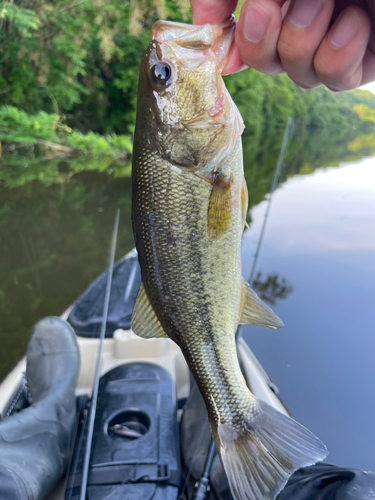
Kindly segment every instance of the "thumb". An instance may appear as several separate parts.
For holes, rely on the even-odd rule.
[[[190,0],[193,17],[193,23],[198,25],[207,24],[215,25],[226,21],[234,12],[237,6],[238,0]]]

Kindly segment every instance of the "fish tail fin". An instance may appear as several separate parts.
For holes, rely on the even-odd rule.
[[[294,420],[282,414],[266,403],[255,398],[254,403],[245,416],[240,426],[241,430],[236,430],[229,424],[220,424],[213,434],[219,451],[221,460],[233,495],[236,500],[273,500],[283,488],[291,474],[300,467],[311,465],[324,458],[328,455],[328,451],[322,442],[311,432]]]

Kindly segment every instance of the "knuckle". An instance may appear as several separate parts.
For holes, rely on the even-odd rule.
[[[348,80],[347,82],[341,81],[326,81],[328,82],[323,81],[323,84],[330,90],[334,92],[340,92],[352,90],[356,89],[359,85],[358,81],[352,80]]]
[[[306,54],[310,53],[309,52],[309,48],[304,45],[301,41],[297,41],[293,38],[287,37],[281,37],[278,42],[277,49],[279,55],[282,60],[291,63],[296,63],[308,60],[307,59]]]
[[[322,58],[316,58],[314,61],[314,68],[317,73],[322,78],[326,80],[334,80],[332,81],[343,79],[346,75],[346,70],[341,66],[336,64],[334,60],[326,60]]]
[[[360,85],[362,72],[361,68],[349,69],[343,65],[338,65],[333,61],[328,62],[318,61],[314,66],[317,74],[321,82],[331,90],[340,92],[341,91],[352,90],[356,88]]]
[[[321,82],[317,81],[315,77],[314,82],[308,82],[310,83],[302,82],[290,77],[293,82],[298,86],[306,90],[311,90],[318,87],[322,85]]]
[[[359,86],[361,80],[360,76],[356,75],[348,76],[345,78],[334,78],[321,77],[321,80],[324,85],[331,90],[338,92],[344,91],[353,90]]]

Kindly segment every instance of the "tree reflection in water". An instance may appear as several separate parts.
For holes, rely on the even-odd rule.
[[[252,287],[263,301],[267,302],[271,305],[275,305],[276,301],[279,299],[286,299],[293,290],[293,286],[287,283],[286,278],[282,277],[275,273],[262,277],[262,274],[259,270],[252,283]]]
[[[41,160],[24,158],[0,159],[0,380],[24,352],[32,325],[42,316],[61,313],[105,268],[113,219],[116,207],[121,207],[122,220],[119,233],[117,258],[121,257],[134,246],[131,224],[131,191],[130,168],[129,164],[106,164],[101,158],[93,159],[82,158]],[[353,143],[350,136],[347,141],[338,141],[331,135],[324,138],[320,132],[306,136],[294,135],[280,178],[281,184],[291,175],[309,175],[317,166],[336,165],[362,155],[363,146],[366,154],[373,152],[371,138],[367,136],[364,140]],[[249,150],[256,142],[244,136],[244,164],[249,193],[249,206],[251,207],[264,200],[270,188],[284,129],[282,128],[267,141],[268,148],[260,142],[257,147],[263,151],[254,157]],[[252,285],[263,300],[273,306],[278,299],[285,299],[293,289],[286,279],[274,274],[263,277],[259,272]]]

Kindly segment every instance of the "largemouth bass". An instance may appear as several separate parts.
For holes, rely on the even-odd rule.
[[[132,330],[143,338],[168,336],[179,345],[206,403],[212,433],[234,497],[238,500],[274,499],[294,470],[322,459],[328,454],[325,446],[308,430],[255,397],[249,390],[241,373],[236,354],[235,333],[239,324],[246,323],[278,328],[283,323],[258,297],[241,276],[240,246],[247,208],[247,190],[243,172],[241,137],[243,126],[241,117],[225,87],[221,74],[234,33],[234,21],[213,27],[206,25],[201,27],[161,21],[153,26],[149,47],[141,63],[133,160],[133,226],[143,281],[133,311]]]

